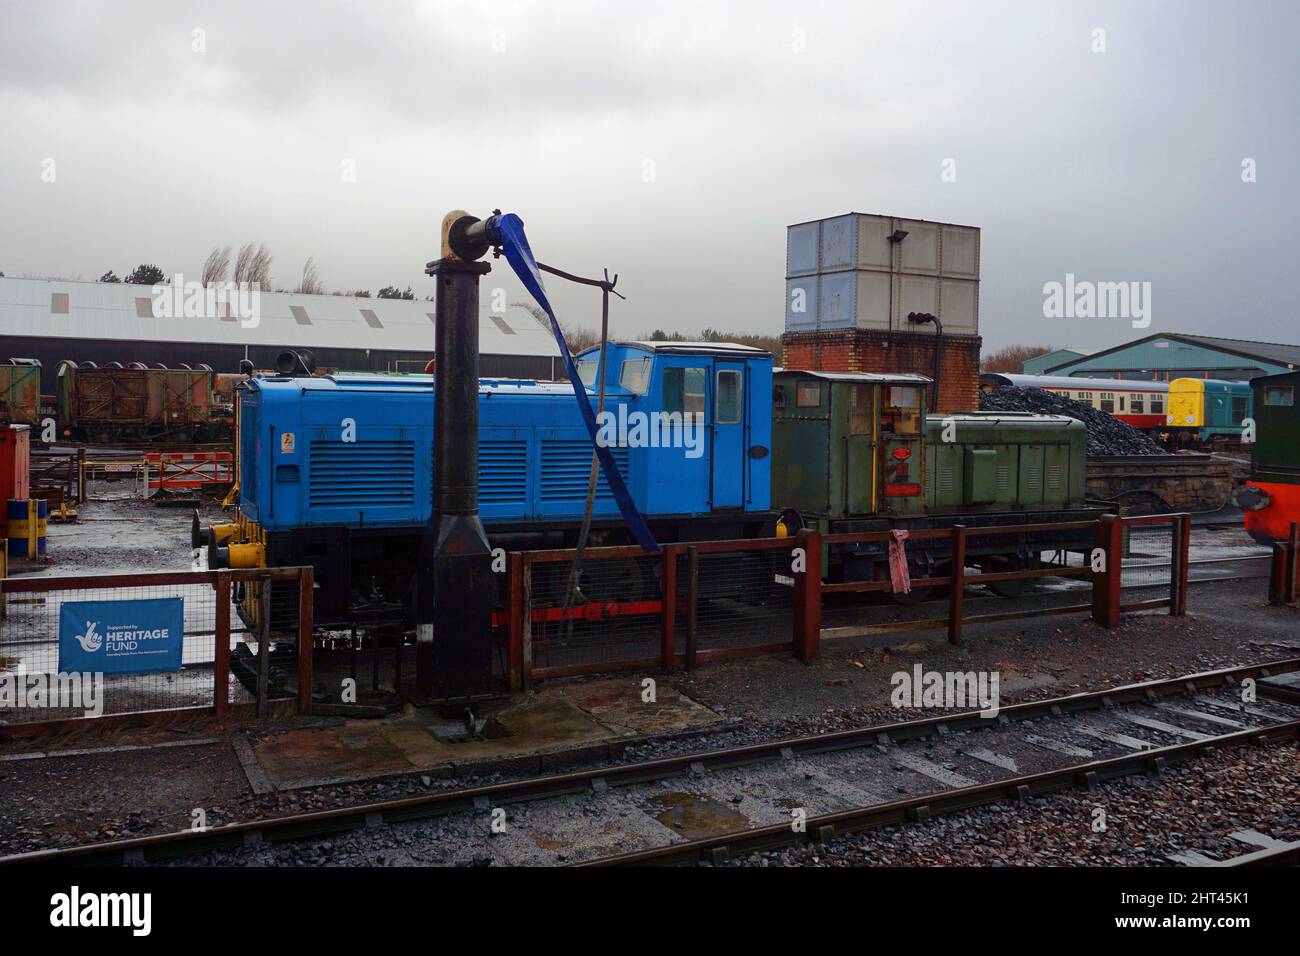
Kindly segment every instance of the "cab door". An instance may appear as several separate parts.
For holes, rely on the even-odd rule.
[[[713,416],[711,451],[711,506],[713,510],[742,508],[744,500],[745,450],[745,364],[741,361],[719,359],[714,363]]]
[[[880,511],[895,514],[918,514],[924,510],[924,395],[921,388],[908,385],[887,385],[880,390],[878,461],[881,491],[878,498]]]
[[[873,387],[864,383],[853,383],[844,387],[848,397],[848,404],[843,448],[845,480],[845,493],[844,512],[850,515],[871,513],[875,511],[874,500],[875,457],[877,453],[874,431]]]

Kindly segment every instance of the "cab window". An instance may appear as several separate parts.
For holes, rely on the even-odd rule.
[[[741,373],[737,370],[720,370],[717,374],[715,424],[735,424],[741,422]]]
[[[640,395],[645,394],[648,389],[650,372],[650,357],[627,359],[622,363],[619,381],[621,387],[634,394]]]
[[[854,435],[870,434],[871,424],[869,410],[868,386],[864,384],[849,385],[849,417],[850,433]]]
[[[917,386],[894,386],[883,388],[882,427],[896,434],[920,434],[922,430],[921,409],[921,391]]]
[[[1265,387],[1263,397],[1264,406],[1294,406],[1294,390],[1292,386],[1283,386],[1276,385]]]
[[[598,366],[598,359],[594,357],[590,358],[584,359],[577,363],[577,368],[580,380],[586,386],[592,388],[596,387],[596,383]]]
[[[801,382],[797,384],[796,397],[796,406],[802,408],[813,408],[820,407],[821,401],[821,384],[817,382]]]
[[[706,371],[702,368],[669,368],[664,370],[663,381],[663,410],[667,413],[704,413],[705,406]]]

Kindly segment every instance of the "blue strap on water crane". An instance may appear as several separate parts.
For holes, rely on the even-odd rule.
[[[537,264],[524,232],[522,220],[514,213],[496,216],[495,230],[505,257],[526,288],[550,319],[551,329],[563,359],[568,377],[575,393],[582,416],[609,488],[634,539],[643,550],[650,553],[660,553],[660,547],[632,499],[608,447],[597,440],[597,423],[591,403],[568,348],[554,311],[546,295]]]

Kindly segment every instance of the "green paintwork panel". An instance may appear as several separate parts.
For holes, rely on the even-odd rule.
[[[774,376],[773,445],[773,504],[780,509],[795,508],[808,517],[838,518],[879,514],[920,514],[924,512],[922,435],[908,434],[900,422],[920,423],[924,412],[924,378],[781,371]],[[895,492],[886,497],[886,487]]]
[[[808,519],[919,515],[928,512],[984,510],[992,512],[1081,504],[1085,498],[1086,431],[1082,423],[1067,418],[1008,413],[969,413],[925,418],[924,436],[889,430],[898,408],[886,405],[889,383],[862,376],[781,371],[774,376],[773,503],[778,509],[795,508]]]
[[[1251,383],[1253,390],[1253,415],[1256,425],[1256,441],[1252,449],[1253,468],[1252,475],[1257,480],[1278,482],[1288,484],[1300,484],[1300,372],[1255,378]]]
[[[996,471],[999,452],[990,448],[980,448],[966,447],[963,453],[963,494],[965,503],[976,504],[989,504],[997,499]]]
[[[927,419],[927,508],[938,511],[978,506],[993,510],[1026,510],[1048,505],[1060,505],[1083,502],[1085,496],[1086,430],[1080,422],[1059,417],[992,413],[968,413],[951,416],[932,416]]]

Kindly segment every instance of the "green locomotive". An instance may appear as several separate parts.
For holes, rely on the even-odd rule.
[[[925,415],[928,378],[920,375],[779,370],[774,377],[772,502],[782,509],[776,532],[788,535],[805,526],[829,533],[968,527],[967,564],[991,572],[1040,567],[1045,553],[1087,552],[1093,545],[1087,531],[978,534],[976,529],[1096,519],[1102,510],[1085,501],[1086,428],[1075,419],[1019,413],[964,413],[941,416]],[[823,562],[828,580],[881,580],[887,575],[887,546],[879,541],[829,545]],[[946,539],[911,540],[906,546],[911,576],[920,578],[946,575],[951,556]],[[990,584],[997,593],[1009,595],[1025,589],[1025,580]],[[925,589],[915,589],[908,600],[923,600]]]

